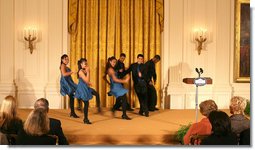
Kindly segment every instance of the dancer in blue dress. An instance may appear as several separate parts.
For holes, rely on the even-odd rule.
[[[77,118],[79,118],[76,114],[74,110],[74,94],[77,86],[72,79],[71,74],[73,73],[69,67],[67,67],[69,60],[68,55],[65,54],[61,56],[61,60],[60,69],[61,73],[60,86],[60,92],[62,96],[64,96],[68,95],[70,100],[70,107],[71,111],[70,113],[70,117]]]
[[[103,114],[102,113],[100,105],[100,96],[98,92],[94,89],[90,86],[92,85],[90,85],[89,90],[92,92],[90,93],[96,97],[96,105],[98,109],[98,113],[99,113]],[[79,99],[78,102],[78,110],[82,110],[82,100]],[[87,67],[88,67],[87,60],[85,58],[86,62],[85,62]]]
[[[90,78],[90,72],[89,68],[86,64],[87,60],[85,58],[81,58],[78,62],[78,73],[77,73],[79,78],[79,82],[76,90],[75,97],[76,98],[82,100],[84,103],[84,120],[83,120],[85,124],[91,124],[91,123],[88,118],[88,112],[89,100],[91,100],[93,96],[92,95],[92,91],[89,87],[91,84],[89,80]]]
[[[122,115],[122,119],[130,120],[132,119],[128,117],[126,113],[127,98],[126,93],[129,91],[123,87],[122,83],[127,83],[130,78],[130,76],[128,76],[124,79],[119,79],[117,78],[117,74],[114,69],[115,64],[116,65],[117,60],[114,56],[109,58],[108,57],[108,62],[107,62],[105,74],[104,79],[106,79],[106,75],[108,75],[110,78],[110,88],[111,90],[109,94],[114,96],[116,97],[116,101],[122,101],[122,109],[123,113]],[[114,104],[113,110],[112,108],[113,113],[114,113],[116,109]],[[108,80],[107,82],[109,82]]]

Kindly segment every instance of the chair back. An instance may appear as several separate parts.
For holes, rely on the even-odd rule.
[[[9,142],[7,138],[7,135],[3,133],[0,131],[0,145],[9,145]]]
[[[49,136],[55,139],[56,143],[56,145],[59,145],[59,141],[58,136],[50,134],[47,136]]]

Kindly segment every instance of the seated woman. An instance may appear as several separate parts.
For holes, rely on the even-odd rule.
[[[212,128],[210,123],[208,117],[211,111],[217,110],[218,108],[216,104],[213,100],[207,100],[202,102],[201,102],[199,106],[200,108],[200,113],[204,116],[205,116],[200,122],[192,124],[184,137],[183,142],[184,140],[184,144],[190,144],[190,136],[193,135],[210,135],[211,133],[211,128]]]
[[[7,134],[17,134],[23,127],[23,125],[22,120],[18,117],[17,116],[17,104],[16,99],[12,96],[6,96],[2,103],[0,111],[0,122],[1,132]],[[8,139],[10,144],[15,144],[15,139]]]
[[[237,145],[238,143],[237,137],[235,133],[232,132],[231,127],[231,123],[229,117],[225,112],[219,111],[212,111],[209,115],[209,120],[212,126],[212,134],[205,138],[201,141],[201,145]]]
[[[234,96],[230,101],[230,107],[229,105],[231,115],[230,118],[232,130],[238,137],[239,138],[241,132],[246,129],[250,128],[250,120],[244,115],[244,111],[246,107],[247,103],[247,101],[242,97],[238,96]]]
[[[24,124],[24,130],[20,130],[22,131],[18,133],[17,141],[17,145],[56,145],[56,138],[47,134],[49,131],[49,118],[48,118],[46,110],[42,108],[39,108],[34,110],[28,115],[27,119]]]

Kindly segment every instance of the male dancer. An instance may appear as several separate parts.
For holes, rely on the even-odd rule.
[[[140,105],[140,109],[139,114],[143,116],[144,114],[142,113],[145,113],[145,116],[148,117],[149,117],[148,105],[147,103],[148,99],[147,90],[147,84],[145,80],[145,65],[143,64],[144,60],[144,56],[142,54],[138,54],[137,58],[137,62],[130,65],[130,66],[124,73],[124,75],[131,72],[132,70],[132,77],[134,84],[135,91],[138,97]]]
[[[146,69],[147,74],[146,81],[148,84],[148,105],[149,111],[159,110],[160,109],[156,108],[157,100],[157,95],[156,90],[154,86],[156,83],[157,76],[156,73],[155,68],[155,64],[160,61],[160,57],[159,55],[155,55],[153,58],[145,63]]]

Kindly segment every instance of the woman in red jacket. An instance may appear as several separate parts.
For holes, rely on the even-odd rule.
[[[208,118],[208,117],[210,113],[211,112],[218,109],[217,105],[216,104],[213,100],[208,100],[201,102],[199,106],[200,108],[200,113],[206,118],[203,118],[200,122],[192,124],[183,139],[185,145],[191,144],[190,143],[190,136],[193,135],[210,135],[212,127],[210,122]]]

